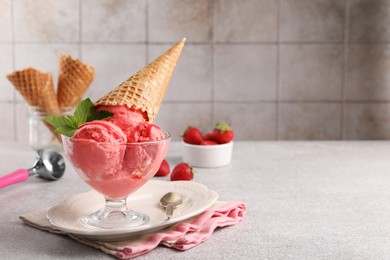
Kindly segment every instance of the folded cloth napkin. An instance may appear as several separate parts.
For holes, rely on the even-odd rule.
[[[142,236],[129,239],[124,241],[110,242],[106,242],[93,240],[89,240],[79,235],[69,233],[59,230],[48,221],[46,214],[49,208],[42,209],[19,217],[24,223],[39,229],[59,234],[64,234],[81,243],[99,249],[108,254],[115,256],[120,259],[129,259],[149,252],[159,245],[162,245],[180,250],[187,250],[207,240],[212,234],[215,229],[219,227],[231,226],[237,223],[243,218],[246,211],[246,205],[241,202],[232,201],[226,202],[217,201],[213,206],[201,214],[192,218],[180,222],[166,229]]]

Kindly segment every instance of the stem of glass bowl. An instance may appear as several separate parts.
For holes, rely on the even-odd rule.
[[[82,218],[81,217],[81,221],[85,226],[90,227],[96,228],[109,229],[128,228],[138,226],[149,222],[150,217],[142,213],[136,212],[128,208],[126,204],[126,199],[112,199],[106,197],[106,203],[103,209]]]

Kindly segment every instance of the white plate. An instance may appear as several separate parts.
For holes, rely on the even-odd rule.
[[[122,240],[129,237],[146,233],[158,230],[201,213],[210,207],[218,199],[218,194],[214,191],[210,190],[202,184],[191,181],[173,181],[175,182],[151,180],[142,187],[128,197],[127,204],[130,209],[147,214],[150,218],[149,223],[137,227],[114,229],[93,229],[83,226],[80,220],[82,217],[97,211],[104,207],[104,197],[95,191],[77,194],[67,199],[58,205],[51,208],[47,213],[47,217],[52,225],[63,231],[84,236],[89,239],[110,241],[117,240]],[[175,209],[173,217],[166,221],[165,210],[159,203],[160,198],[165,194],[172,191],[178,193],[183,199],[183,204],[179,207]]]

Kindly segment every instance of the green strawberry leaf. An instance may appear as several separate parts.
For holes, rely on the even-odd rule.
[[[69,137],[73,136],[77,129],[84,123],[96,120],[106,120],[113,116],[112,112],[101,110],[103,111],[96,111],[93,102],[88,98],[79,103],[75,110],[74,115],[56,116],[49,116],[45,117],[46,122],[50,124],[56,128],[56,132]]]
[[[221,123],[217,123],[215,128],[221,131],[222,132],[228,131],[232,130],[232,129],[230,125],[224,122],[219,122]]]

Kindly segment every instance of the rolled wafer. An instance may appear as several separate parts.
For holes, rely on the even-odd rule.
[[[149,122],[153,122],[158,111],[168,86],[171,77],[180,55],[186,39],[185,37],[164,53],[149,64],[122,83],[116,88],[95,102],[95,106],[104,105],[126,105],[146,112],[147,118]]]
[[[91,66],[83,63],[78,59],[74,59],[69,55],[65,54],[61,54],[60,59],[59,67],[58,86],[58,94],[57,92],[58,103],[60,108],[71,107],[75,107],[80,101],[88,88],[92,82],[95,76],[95,69]]]
[[[48,115],[59,115],[60,112],[51,74],[49,73],[39,71],[30,67],[25,69],[17,71],[7,75],[7,79],[13,84],[16,89],[23,97],[26,101],[31,107],[35,107],[41,111],[45,112]],[[61,142],[61,137],[55,131],[54,127],[44,122],[45,124],[57,139]]]
[[[42,72],[30,67],[25,69],[17,71],[7,75],[7,79],[11,82],[19,93],[20,93],[30,106],[38,107],[42,108],[49,113],[58,114],[59,110],[58,102],[56,96],[54,87],[52,77],[50,73]]]

